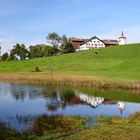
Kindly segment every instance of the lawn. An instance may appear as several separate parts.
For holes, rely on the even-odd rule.
[[[127,80],[134,81],[134,80],[139,81],[140,79],[140,44],[129,44],[131,45],[118,46],[106,48],[90,50],[89,51],[85,51],[62,55],[43,58],[39,58],[35,59],[20,61],[16,61],[0,62],[0,73],[26,73],[30,72],[34,70],[36,66],[39,66],[40,70],[44,72],[46,72],[50,69],[52,69],[54,73],[68,74],[71,75],[89,76],[107,80],[120,80],[129,81]]]

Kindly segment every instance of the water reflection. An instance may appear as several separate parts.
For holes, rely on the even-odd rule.
[[[93,116],[120,116],[127,117],[132,114],[140,110],[140,95],[129,94],[125,92],[119,91],[97,91],[92,90],[89,92],[88,90],[80,91],[82,90],[73,89],[51,88],[35,86],[24,85],[6,84],[1,83],[0,86],[0,120],[6,122],[18,130],[31,127],[31,124],[40,116],[44,114],[51,115],[55,115],[59,114],[70,115]]]
[[[118,108],[119,109],[121,114],[123,113],[123,112],[126,108],[125,103],[121,101],[117,101],[106,99],[105,99],[102,97],[96,97],[87,95],[82,93],[79,93],[75,95],[81,100],[79,101],[82,101],[87,104],[90,105],[90,106],[96,108],[94,107],[98,107],[98,106],[103,104],[105,105],[109,104],[108,105],[116,104]]]

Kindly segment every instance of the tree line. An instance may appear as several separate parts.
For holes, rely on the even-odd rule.
[[[19,60],[22,60],[35,58],[46,57],[56,55],[67,53],[70,53],[75,52],[75,48],[73,46],[69,41],[69,38],[66,37],[66,35],[63,35],[62,37],[57,34],[58,33],[52,32],[54,33],[49,33],[46,38],[49,45],[43,44],[32,45],[27,48],[24,44],[20,44],[18,43],[15,45],[13,47],[8,54],[8,52],[7,52],[2,55],[1,58],[2,61]]]

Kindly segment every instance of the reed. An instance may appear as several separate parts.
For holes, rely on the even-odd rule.
[[[0,80],[3,82],[17,83],[24,84],[38,85],[42,86],[46,86],[50,85],[55,86],[65,86],[78,87],[82,87],[99,88],[107,89],[111,88],[128,89],[140,89],[140,82],[136,81],[138,82],[115,81],[117,82],[112,81],[97,79],[89,77],[84,76],[82,77],[80,76],[70,75],[56,74],[52,77],[51,77],[45,73],[38,73],[40,74],[34,73],[22,73],[18,74],[0,74]]]

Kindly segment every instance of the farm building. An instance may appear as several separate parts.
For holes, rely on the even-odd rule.
[[[77,51],[83,50],[87,50],[95,48],[107,47],[119,45],[125,45],[126,43],[126,38],[123,33],[122,31],[122,34],[119,38],[119,40],[115,40],[109,39],[102,40],[95,36],[89,39],[72,38],[70,38],[70,41],[76,50]]]
[[[79,50],[87,50],[95,48],[98,48],[105,47],[105,46],[104,42],[95,36],[93,37],[85,42],[85,43],[80,46]]]

